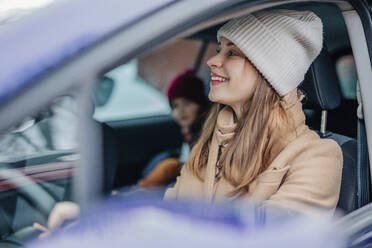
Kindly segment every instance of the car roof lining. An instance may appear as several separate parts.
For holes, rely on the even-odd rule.
[[[331,54],[336,53],[340,51],[345,50],[345,48],[350,47],[350,43],[345,23],[340,8],[336,4],[330,3],[308,2],[310,3],[296,3],[284,4],[270,8],[271,9],[279,9],[286,8],[284,9],[303,10],[308,10],[312,11],[318,15],[322,20],[324,28],[324,41],[328,49]],[[205,40],[212,42],[216,42],[216,36],[217,30],[227,21],[223,21],[223,22],[204,29],[187,37],[192,39]],[[242,13],[236,13],[232,16],[240,16]],[[216,19],[212,20],[215,24]],[[225,18],[218,18],[221,19],[227,19]]]
[[[325,29],[328,30],[336,29],[341,31],[337,32],[339,38],[335,42],[332,40],[325,37],[325,41],[328,48],[328,52],[332,55],[341,51],[345,51],[350,45],[341,10],[346,10],[353,9],[351,5],[345,0],[330,0],[326,2],[322,1],[314,1],[310,2],[298,0],[292,0],[290,4],[289,1],[279,2],[265,2],[261,3],[247,2],[239,2],[228,6],[224,9],[214,10],[209,13],[214,13],[214,17],[204,18],[211,15],[204,15],[204,17],[198,17],[195,19],[203,19],[205,20],[187,28],[183,28],[182,32],[176,31],[181,27],[176,27],[172,29],[167,33],[162,35],[162,38],[153,39],[152,42],[144,44],[139,49],[132,49],[130,53],[124,55],[119,59],[113,62],[101,69],[97,76],[102,76],[109,71],[128,62],[128,58],[134,56],[136,57],[143,56],[150,52],[167,45],[173,41],[179,39],[193,39],[216,42],[216,38],[215,34],[219,27],[223,25],[226,21],[237,16],[263,9],[278,8],[288,8],[313,10],[317,13],[320,13],[320,16],[325,23]],[[337,23],[336,28],[326,28],[332,26],[327,23],[335,23],[332,20],[328,21],[327,13],[331,13],[326,9],[330,9],[332,13],[337,13],[336,16]],[[341,23],[341,27],[337,27],[338,23]],[[326,10],[316,10],[322,8]],[[333,35],[329,35],[330,39]]]

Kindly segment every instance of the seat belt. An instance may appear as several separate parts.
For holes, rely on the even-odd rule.
[[[10,217],[8,218],[4,217],[7,215],[4,209],[0,209],[0,240],[1,240],[5,239],[8,234],[13,233],[13,230],[10,224],[11,223],[8,223],[7,219],[10,219]]]
[[[362,207],[367,204],[371,201],[371,183],[370,166],[368,148],[366,133],[365,124],[363,116],[363,107],[361,95],[360,90],[359,83],[357,80],[357,89],[356,93],[358,102],[358,108],[357,113],[358,117],[357,130],[357,183],[358,201],[357,199],[358,208]]]
[[[358,118],[357,145],[357,176],[358,198],[358,208],[359,208],[369,203],[371,199],[371,193],[370,182],[371,182],[369,157],[368,150],[364,120]]]

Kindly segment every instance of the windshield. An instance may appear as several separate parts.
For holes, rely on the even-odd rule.
[[[0,228],[3,239],[27,237],[37,232],[31,227],[34,222],[46,225],[48,215],[57,201],[72,200],[71,183],[80,159],[77,129],[78,125],[78,119],[76,109],[76,100],[70,96],[62,96],[54,100],[53,104],[32,115],[27,116],[24,121],[14,126],[0,136]]]

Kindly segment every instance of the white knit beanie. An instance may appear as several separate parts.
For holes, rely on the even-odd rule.
[[[235,44],[281,96],[285,95],[294,89],[303,81],[305,74],[313,61],[321,51],[323,40],[323,27],[320,18],[310,11],[278,10],[271,10],[254,13],[233,19],[224,25],[218,30],[217,35],[218,42],[222,36],[226,38]]]

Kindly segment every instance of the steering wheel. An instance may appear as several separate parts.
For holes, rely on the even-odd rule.
[[[23,175],[20,171],[14,170],[4,169],[0,169],[0,177],[5,178],[12,184],[16,187],[21,196],[29,203],[34,207],[39,210],[43,217],[47,218],[49,214],[56,202],[56,200],[47,192],[39,185],[32,181],[28,177]]]
[[[37,209],[44,219],[47,220],[49,214],[55,205],[56,201],[50,194],[39,185],[31,180],[21,172],[17,170],[7,169],[0,169],[0,177],[4,178],[17,189],[18,196],[23,198],[27,202],[34,208]],[[0,241],[0,248],[22,247],[24,243],[33,238],[37,237],[41,232],[35,229],[31,226],[26,226],[15,232],[10,234]]]

